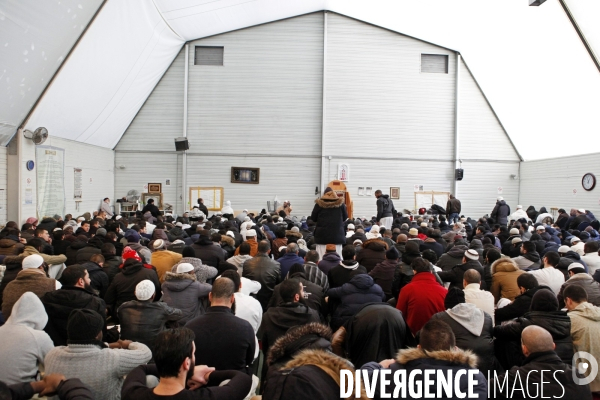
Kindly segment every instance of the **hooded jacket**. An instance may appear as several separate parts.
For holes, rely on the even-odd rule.
[[[283,336],[276,340],[271,347],[266,363],[269,369],[280,369],[296,355],[302,351],[308,349],[321,349],[325,351],[332,351],[332,333],[330,328],[326,325],[312,322],[292,329]]]
[[[358,274],[367,274],[366,268],[354,260],[347,260],[343,261],[336,266],[329,270],[328,274],[328,280],[331,288],[339,287],[348,282],[349,282],[352,277]]]
[[[455,287],[463,290],[463,280],[464,274],[467,270],[472,269],[476,269],[483,278],[484,274],[482,265],[476,260],[472,260],[467,258],[466,262],[459,265],[454,266],[451,270],[439,272],[438,275],[443,282],[450,282],[450,288]],[[481,289],[486,289],[485,281],[481,281]]]
[[[434,315],[431,319],[438,319],[448,324],[451,328],[455,336],[457,347],[464,350],[470,350],[478,356],[479,360],[478,366],[485,376],[488,377],[488,371],[496,370],[498,365],[494,352],[494,341],[492,317],[478,308],[474,304],[466,303],[460,303],[452,308]]]
[[[589,274],[585,273],[578,273],[569,278],[561,287],[559,292],[557,296],[559,303],[560,308],[564,308],[565,304],[563,294],[566,287],[572,284],[577,284],[583,287],[587,294],[589,304],[590,303],[597,307],[600,307],[600,284],[593,279]]]
[[[496,309],[495,316],[495,324],[498,325],[505,321],[524,316],[530,309],[533,295],[540,290],[552,290],[546,286],[538,286],[528,290],[514,299],[513,302],[501,308]]]
[[[508,221],[508,217],[510,214],[510,208],[508,204],[504,200],[496,201],[496,204],[490,216],[500,225],[507,225]]]
[[[342,245],[346,243],[344,222],[348,217],[347,210],[342,198],[338,198],[333,191],[324,194],[321,198],[315,200],[315,205],[311,214],[311,218],[316,224],[314,235],[315,243],[321,245],[331,244]]]
[[[0,239],[0,255],[17,255],[23,251],[25,245],[14,239],[18,239],[12,236],[8,236]]]
[[[571,320],[571,334],[575,351],[585,351],[591,354],[596,360],[600,359],[600,341],[598,341],[598,332],[600,329],[600,308],[597,307],[587,302],[584,302],[572,310],[567,313]],[[590,388],[592,392],[596,392],[600,391],[600,374],[598,374],[594,380],[590,384]]]
[[[45,272],[39,269],[29,269],[25,270],[21,270],[13,281],[7,284],[3,293],[2,312],[5,319],[10,317],[13,307],[22,295],[26,292],[32,292],[39,297],[41,297],[46,293],[60,288],[61,286],[55,279],[47,277],[46,276]]]
[[[388,245],[381,239],[376,238],[374,239],[370,239],[363,243],[362,249],[356,256],[356,261],[357,261],[366,268],[369,273],[378,263],[385,261],[385,254],[388,249]]]
[[[107,291],[104,299],[107,305],[111,310],[112,317],[118,317],[117,312],[118,308],[125,302],[137,299],[135,295],[135,288],[138,283],[146,279],[151,280],[155,286],[155,301],[159,300],[161,296],[161,289],[157,274],[155,270],[147,268],[140,262],[134,259],[127,259],[123,265],[121,273],[116,275],[109,287]]]
[[[177,268],[180,264],[184,263],[188,263],[194,265],[194,271],[196,275],[196,280],[201,283],[206,283],[208,279],[211,279],[217,276],[218,272],[216,268],[206,265],[202,264],[202,262],[199,258],[193,257],[184,257],[172,267],[170,272],[177,273]]]
[[[383,194],[377,199],[376,203],[377,209],[377,216],[376,218],[379,222],[382,218],[393,217],[393,213],[395,210],[394,205],[387,194]]]
[[[67,248],[66,253],[65,255],[67,259],[65,263],[68,266],[72,265],[77,264],[77,255],[79,251],[85,247],[86,247],[87,242],[82,240],[76,239],[78,240],[73,241]]]
[[[30,382],[35,380],[38,373],[38,365],[44,363],[45,356],[54,346],[51,339],[43,329],[48,320],[43,304],[35,294],[29,292],[24,294],[14,305],[12,314],[0,329],[0,374],[3,382],[9,385],[24,382]]]
[[[336,252],[326,252],[318,263],[319,268],[323,273],[328,274],[331,269],[340,264],[341,260],[342,262],[340,255]]]
[[[201,235],[197,242],[196,242],[191,246],[194,250],[197,258],[201,259],[204,264],[214,267],[218,269],[220,263],[224,261],[224,253],[220,246],[215,246],[210,237]]]
[[[0,306],[2,305],[3,293],[7,285],[16,278],[18,274],[22,269],[22,260],[26,257],[23,255],[16,256],[6,256],[4,260],[6,267],[4,274],[0,283]]]
[[[101,249],[104,243],[99,237],[94,237],[89,239],[87,243],[84,247],[77,251],[76,258],[76,263],[83,263],[89,261],[93,255],[97,254],[101,254]]]
[[[208,295],[212,289],[211,285],[205,283],[201,283],[196,280],[196,276],[188,273],[180,273],[166,272],[165,279],[161,287],[163,293],[162,300],[171,307],[182,310],[182,317],[178,322],[179,326],[184,326],[187,322],[196,317],[204,314],[208,305]]]
[[[413,277],[410,283],[405,286],[400,292],[396,307],[401,311],[413,335],[417,333],[434,314],[445,310],[444,301],[448,291],[438,283],[433,273],[427,272],[420,272]]]
[[[443,271],[448,271],[452,269],[456,265],[462,264],[462,258],[464,257],[464,253],[469,249],[463,245],[455,245],[446,253],[441,256],[436,264],[436,266],[440,267]]]
[[[392,285],[396,269],[400,268],[398,260],[391,260],[386,258],[383,262],[378,263],[368,274],[373,278],[374,282],[380,286],[384,292],[387,300],[393,297],[392,292]]]
[[[340,287],[329,289],[326,295],[333,299],[340,299],[340,304],[335,310],[332,316],[331,322],[332,330],[336,330],[357,312],[366,304],[371,303],[383,302],[385,299],[385,294],[379,285],[375,284],[372,277],[366,274],[357,274],[351,278],[349,282]]]
[[[490,290],[494,297],[496,303],[502,298],[513,300],[521,293],[517,284],[517,279],[519,275],[526,272],[519,269],[515,262],[511,259],[505,258],[501,258],[493,263],[491,267],[492,281],[492,286]]]

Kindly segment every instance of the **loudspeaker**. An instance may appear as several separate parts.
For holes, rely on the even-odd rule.
[[[189,149],[189,145],[188,141],[186,137],[179,137],[174,139],[175,141],[175,145],[176,151],[184,151]]]
[[[464,169],[460,168],[459,168],[455,170],[455,180],[460,181],[463,179],[464,173]]]

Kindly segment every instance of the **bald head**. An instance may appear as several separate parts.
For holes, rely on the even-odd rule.
[[[407,242],[408,238],[406,234],[399,234],[397,238],[397,243],[400,243]]]
[[[522,349],[523,353],[526,357],[533,353],[551,351],[555,349],[555,345],[552,337],[550,333],[542,327],[534,325],[530,325],[523,330],[521,336]]]
[[[477,270],[473,269],[468,269],[468,270],[464,272],[463,278],[466,283],[468,284],[477,283],[481,283],[481,276],[479,272]]]
[[[297,253],[299,252],[299,248],[297,244],[295,243],[291,243],[287,246],[286,253]]]

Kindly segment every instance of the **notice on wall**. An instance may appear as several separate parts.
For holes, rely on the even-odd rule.
[[[74,168],[74,199],[82,199],[82,169],[76,168]]]
[[[38,216],[40,219],[48,216],[52,216],[56,214],[64,215],[65,203],[64,174],[64,149],[48,146],[36,146],[37,180],[37,202]]]
[[[189,187],[189,207],[190,209],[195,205],[198,198],[202,198],[205,205],[209,211],[220,211],[223,207],[223,187]]]
[[[33,190],[29,188],[24,190],[26,191],[25,192],[23,204],[26,205],[32,205],[33,203]]]

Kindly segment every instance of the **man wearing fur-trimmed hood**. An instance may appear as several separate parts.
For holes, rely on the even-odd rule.
[[[395,360],[384,360],[379,363],[371,362],[363,365],[361,369],[368,370],[371,377],[376,369],[390,369],[392,377],[397,370],[406,369],[408,377],[415,370],[420,370],[422,374],[415,374],[414,388],[420,385],[425,393],[425,383],[432,385],[426,390],[431,393],[444,393],[443,388],[438,388],[439,382],[432,376],[425,380],[424,370],[438,370],[444,377],[449,375],[453,378],[451,387],[456,395],[459,391],[464,394],[473,392],[477,399],[487,399],[487,381],[484,375],[478,371],[473,375],[476,383],[473,387],[469,387],[468,371],[476,369],[478,360],[476,355],[470,351],[462,350],[456,347],[455,337],[449,325],[442,321],[433,319],[424,325],[420,332],[420,344],[415,348],[400,350]],[[392,393],[396,389],[392,379],[386,389],[386,393]],[[452,396],[453,397],[436,397],[447,399],[460,398]],[[466,372],[462,375],[458,375],[461,370]],[[377,391],[381,386],[377,381]],[[406,399],[412,399],[410,393]],[[455,387],[458,379],[459,387]],[[381,398],[378,392],[376,398]],[[455,380],[455,376],[460,378]]]
[[[347,210],[342,198],[338,197],[331,188],[327,188],[322,197],[316,200],[310,219],[316,223],[314,235],[317,251],[321,258],[325,253],[327,244],[335,244],[337,253],[341,255],[342,246],[346,243],[344,223],[348,217]]]

